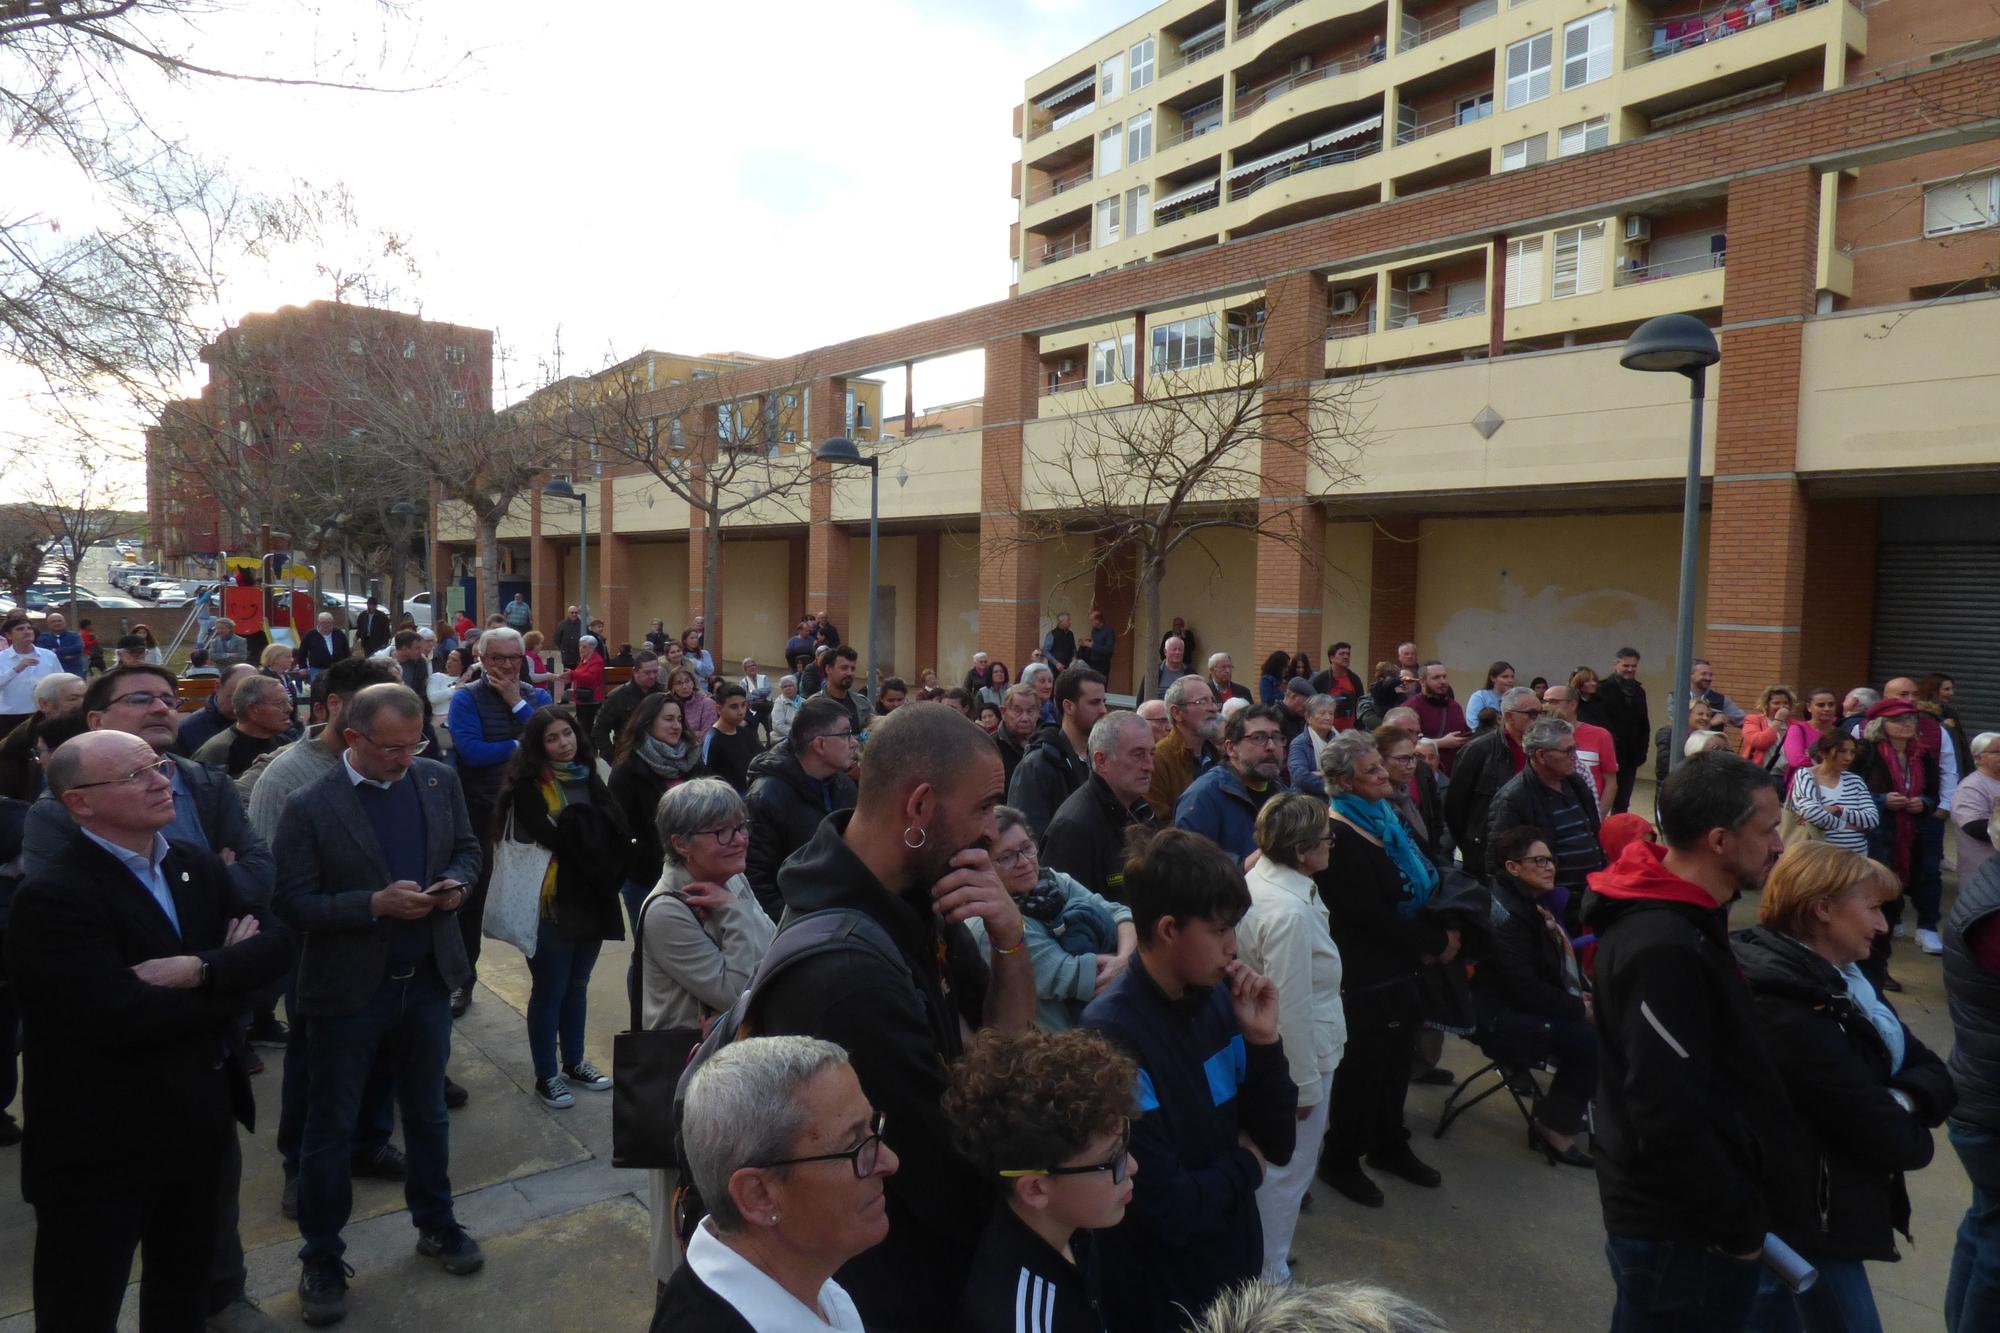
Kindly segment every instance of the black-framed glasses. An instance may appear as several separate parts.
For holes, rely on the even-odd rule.
[[[1539,707],[1531,708],[1519,708],[1508,710],[1511,714],[1532,717],[1539,717],[1543,715],[1543,709]]]
[[[1558,863],[1553,855],[1543,854],[1515,858],[1516,863],[1535,866],[1541,868],[1553,868]]]
[[[843,1152],[802,1156],[748,1164],[755,1169],[763,1169],[844,1160],[849,1162],[856,1178],[865,1180],[874,1175],[879,1165],[885,1117],[877,1110],[869,1120],[869,1134],[851,1149]]]
[[[747,825],[742,820],[733,824],[698,830],[696,836],[710,836],[719,846],[730,846],[742,841],[746,834]]]
[[[1037,850],[1032,842],[1026,842],[1020,847],[1010,852],[993,856],[992,863],[996,869],[1011,870],[1037,857]]]
[[[162,758],[118,778],[70,785],[66,790],[81,790],[113,785],[118,785],[144,780],[150,776],[158,776],[165,780],[171,782],[172,760]]]
[[[172,692],[133,691],[118,696],[109,701],[109,706],[120,706],[147,709],[159,703],[173,709],[178,706],[178,695]]]
[[[1102,1171],[1109,1172],[1113,1185],[1122,1184],[1126,1178],[1131,1138],[1131,1126],[1128,1120],[1124,1125],[1112,1156],[1100,1162],[1069,1166],[1055,1166],[1042,1168],[1001,1170],[997,1173],[1003,1178],[1052,1177],[1089,1174]]]

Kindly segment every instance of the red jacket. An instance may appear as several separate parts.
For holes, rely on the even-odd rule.
[[[1434,739],[1459,731],[1469,730],[1462,707],[1449,693],[1441,700],[1436,700],[1421,690],[1406,702],[1418,715],[1423,737]],[[1439,758],[1442,771],[1450,775],[1459,749],[1440,749]]]

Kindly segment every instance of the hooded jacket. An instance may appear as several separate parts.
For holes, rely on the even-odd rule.
[[[1732,948],[1753,996],[1765,1044],[1801,1116],[1800,1146],[1811,1169],[1800,1189],[1777,1200],[1775,1230],[1804,1255],[1821,1260],[1898,1260],[1892,1229],[1910,1235],[1910,1202],[1903,1173],[1929,1164],[1935,1151],[1932,1133],[1954,1106],[1957,1096],[1942,1060],[1905,1027],[1903,1067],[1892,1075],[1890,1052],[1872,1023],[1849,996],[1846,979],[1828,962],[1799,941],[1760,925],[1733,935]],[[1916,1109],[1907,1111],[1891,1094],[1891,1088],[1904,1092]]]
[[[827,814],[854,808],[858,795],[855,783],[844,773],[835,773],[823,784],[806,773],[789,745],[780,745],[756,757],[749,766],[750,785],[746,799],[749,831],[745,873],[761,905],[773,920],[780,920],[786,905],[778,885],[778,870],[789,856],[810,841]]]
[[[1717,1247],[1732,1255],[1755,1252],[1771,1224],[1771,1201],[1795,1197],[1802,1168],[1794,1150],[1803,1129],[1758,1032],[1758,1017],[1728,944],[1724,914],[1708,891],[1665,868],[1665,846],[1640,842],[1628,845],[1615,864],[1592,875],[1582,917],[1599,937],[1593,972],[1602,1065],[1593,1127],[1605,1230],[1614,1237]]]
[[[1041,728],[1030,740],[1008,783],[1007,803],[1025,815],[1032,838],[1040,841],[1060,805],[1090,777],[1090,760],[1079,755],[1060,725]]]

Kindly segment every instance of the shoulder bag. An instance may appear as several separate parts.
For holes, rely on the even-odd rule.
[[[551,852],[537,843],[517,841],[513,836],[514,822],[511,809],[499,836],[493,844],[493,860],[482,927],[484,936],[514,945],[526,958],[534,957],[539,927],[541,888],[550,865]]]
[[[705,1026],[647,1029],[642,1024],[641,999],[644,989],[645,956],[643,946],[646,916],[653,896],[672,898],[692,915],[693,909],[676,893],[648,896],[634,922],[633,949],[639,968],[639,981],[632,991],[629,1029],[613,1036],[612,1162],[617,1168],[671,1170],[676,1166],[675,1141],[677,1126],[674,1111],[677,1086],[691,1056],[705,1037]]]

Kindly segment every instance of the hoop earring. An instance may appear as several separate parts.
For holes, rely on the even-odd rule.
[[[911,828],[906,827],[902,839],[906,848],[912,850],[922,849],[927,844],[927,829],[917,829],[917,839],[913,843],[910,839]]]

